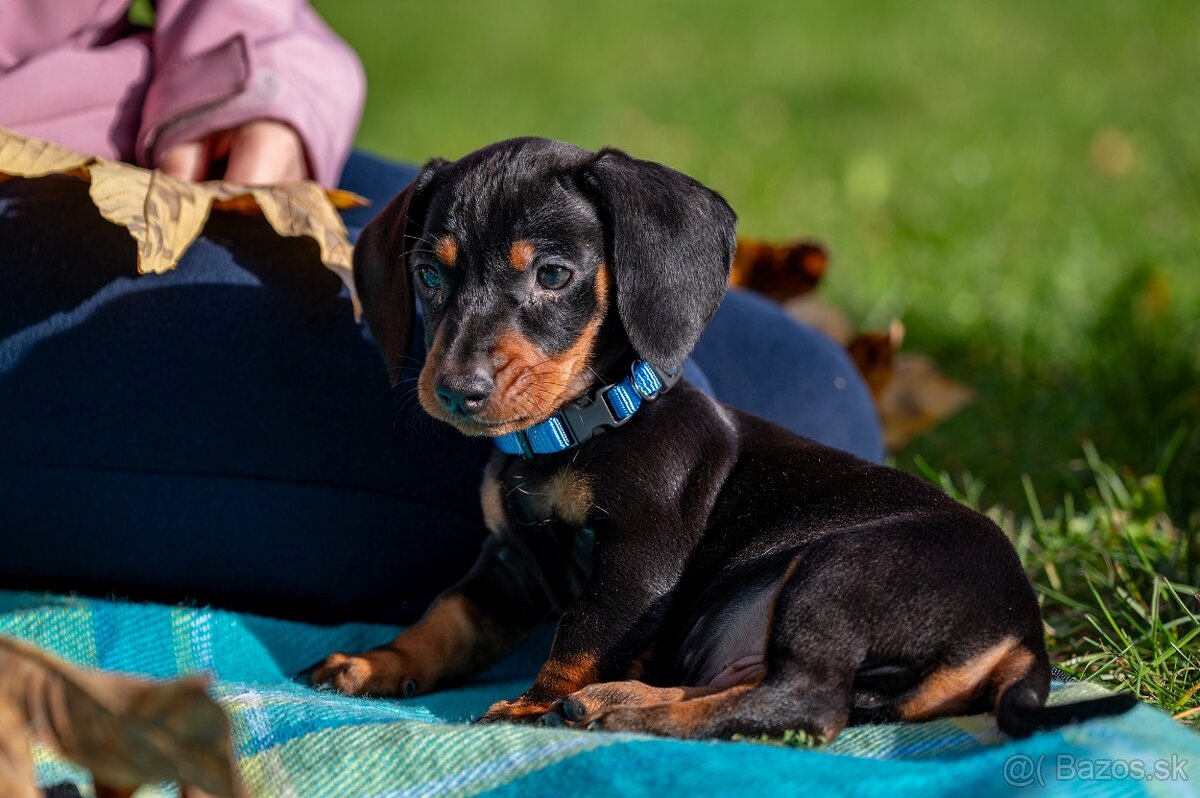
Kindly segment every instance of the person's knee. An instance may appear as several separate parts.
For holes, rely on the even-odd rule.
[[[804,436],[878,462],[883,456],[882,436],[874,406],[866,386],[843,347],[821,333],[794,320],[776,304],[749,292],[730,291],[693,354],[710,381],[717,399],[766,418]]]
[[[798,433],[850,452],[865,459],[877,462],[883,460],[884,450],[879,417],[869,390],[844,348],[821,333],[798,323],[794,351],[798,356],[793,359],[781,358],[778,380],[779,393],[793,396],[794,418]]]

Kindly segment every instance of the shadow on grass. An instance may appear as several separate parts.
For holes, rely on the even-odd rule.
[[[1200,314],[1182,314],[1172,305],[1169,285],[1158,270],[1141,266],[1099,302],[1094,320],[1066,348],[1070,359],[1054,355],[1034,331],[1011,349],[945,326],[944,321],[916,317],[910,324],[911,336],[951,374],[979,389],[980,399],[974,405],[898,454],[897,465],[916,471],[918,457],[951,474],[969,473],[984,484],[981,501],[1019,507],[1025,502],[1020,477],[1027,474],[1045,496],[1068,493],[1082,499],[1090,482],[1089,472],[1079,455],[1084,441],[1092,441],[1106,460],[1121,464],[1129,475],[1158,475],[1170,515],[1180,526],[1200,527]]]

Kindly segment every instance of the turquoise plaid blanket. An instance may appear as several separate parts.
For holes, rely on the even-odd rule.
[[[363,624],[323,627],[221,611],[0,592],[0,633],[29,641],[82,666],[162,678],[205,672],[216,678],[211,695],[230,715],[240,770],[253,796],[343,797],[464,796],[485,793],[528,797],[571,794],[649,796],[753,795],[757,798],[819,794],[869,796],[965,794],[977,798],[1023,791],[1078,796],[1139,795],[1200,795],[1200,737],[1147,705],[1119,718],[1093,722],[1015,742],[998,733],[989,715],[911,724],[850,728],[824,750],[797,749],[749,742],[686,742],[636,736],[517,726],[474,727],[466,723],[497,699],[513,697],[527,685],[548,648],[549,633],[538,634],[518,651],[466,688],[408,700],[353,699],[314,690],[290,678],[332,650],[358,650],[389,641],[397,629]],[[87,774],[41,748],[34,751],[40,785],[74,782],[91,789]],[[1056,688],[1052,701],[1077,700],[1099,688],[1076,683]],[[143,789],[139,796],[178,794],[169,786]]]

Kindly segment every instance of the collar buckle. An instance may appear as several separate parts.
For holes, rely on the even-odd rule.
[[[530,459],[535,455],[557,453],[581,444],[603,431],[621,426],[630,420],[645,401],[653,401],[676,384],[681,377],[681,369],[672,374],[661,370],[643,360],[635,360],[631,366],[629,375],[619,382],[598,387],[569,403],[548,419],[523,430],[496,437],[495,444],[502,452]]]

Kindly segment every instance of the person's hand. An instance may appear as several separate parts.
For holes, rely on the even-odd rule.
[[[275,120],[261,119],[251,121],[239,127],[218,131],[198,140],[179,144],[166,151],[159,159],[158,168],[173,177],[188,180],[222,179],[243,183],[270,184],[302,180],[309,176],[304,147],[299,136],[291,126]],[[216,173],[222,160],[226,162],[223,174]]]

